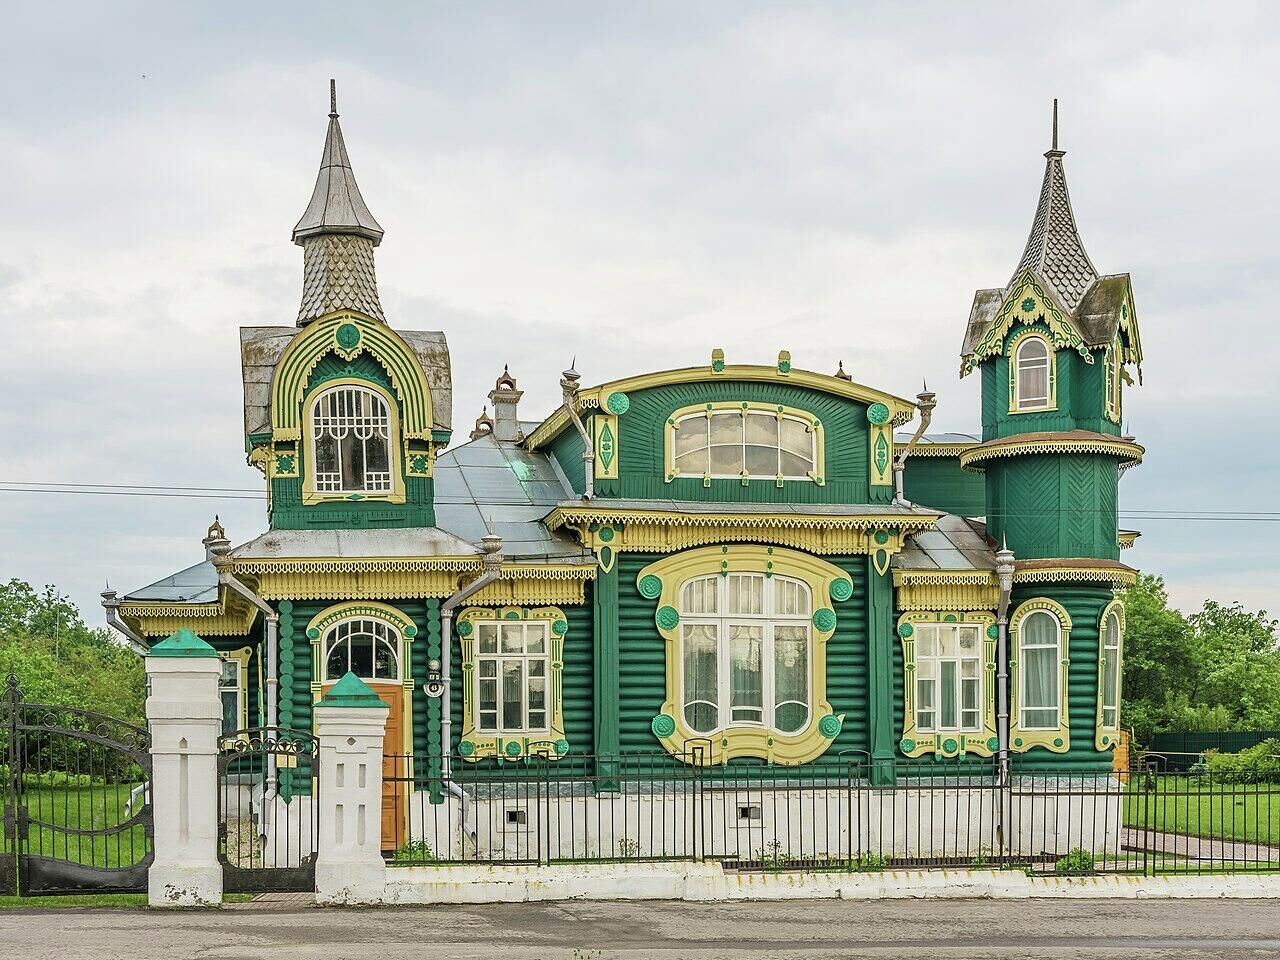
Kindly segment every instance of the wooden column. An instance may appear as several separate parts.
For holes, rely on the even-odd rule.
[[[620,752],[618,577],[615,556],[607,571],[602,567],[598,570],[593,589],[594,615],[594,674],[595,752],[599,760],[599,774],[606,776],[616,772],[616,759]],[[617,789],[617,784],[599,780],[598,789]]]
[[[871,776],[873,785],[888,786],[895,782],[895,765],[892,645],[895,641],[893,618],[893,591],[890,571],[877,572],[872,555],[866,558],[868,600],[869,723],[872,764]]]

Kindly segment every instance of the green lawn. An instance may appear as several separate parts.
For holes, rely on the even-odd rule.
[[[39,787],[25,786],[21,797],[30,821],[26,852],[101,867],[130,867],[144,859],[150,848],[142,824],[98,836],[82,836],[59,828],[104,830],[116,826],[129,819],[131,814],[125,810],[134,783],[106,785]]]
[[[1164,775],[1157,778],[1153,789],[1147,789],[1141,778],[1135,775],[1127,787],[1124,809],[1125,826],[1225,840],[1247,841],[1280,846],[1280,786],[1208,783],[1186,776]]]

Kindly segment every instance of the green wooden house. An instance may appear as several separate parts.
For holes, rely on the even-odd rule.
[[[765,363],[741,363],[717,350],[684,366],[586,387],[573,369],[560,375],[563,404],[540,420],[526,420],[516,379],[504,369],[468,439],[453,430],[450,356],[443,332],[405,330],[381,308],[374,255],[384,235],[357,186],[335,110],[312,197],[293,235],[304,256],[303,295],[295,324],[242,330],[245,453],[269,492],[267,531],[234,547],[215,523],[196,565],[108,603],[110,619],[145,644],[188,626],[222,653],[227,732],[263,725],[310,730],[313,704],[348,671],[368,682],[391,707],[387,751],[423,760],[437,778],[463,780],[477,768],[552,769],[572,757],[577,770],[643,755],[670,765],[774,771],[862,760],[872,783],[889,784],[926,766],[1007,762],[1013,770],[1108,771],[1118,737],[1124,610],[1116,595],[1136,574],[1119,556],[1137,535],[1117,529],[1118,480],[1144,451],[1122,431],[1122,396],[1143,358],[1128,275],[1100,275],[1085,252],[1074,220],[1055,132],[1028,243],[1006,284],[976,292],[961,348],[960,373],[982,378],[981,435],[925,433],[934,396],[905,399],[834,373],[796,369],[785,349]]]

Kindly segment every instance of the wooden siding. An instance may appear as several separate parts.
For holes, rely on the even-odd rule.
[[[908,457],[905,466],[903,482],[905,497],[912,503],[964,517],[981,517],[986,511],[984,475],[960,469],[959,457]]]

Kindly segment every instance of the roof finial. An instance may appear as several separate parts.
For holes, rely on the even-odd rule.
[[[1055,152],[1059,151],[1058,138],[1058,99],[1054,97],[1053,104],[1052,127],[1052,141],[1051,150]]]
[[[336,107],[336,80],[331,78],[329,82],[330,88],[330,110],[329,117],[334,120],[339,116]]]

